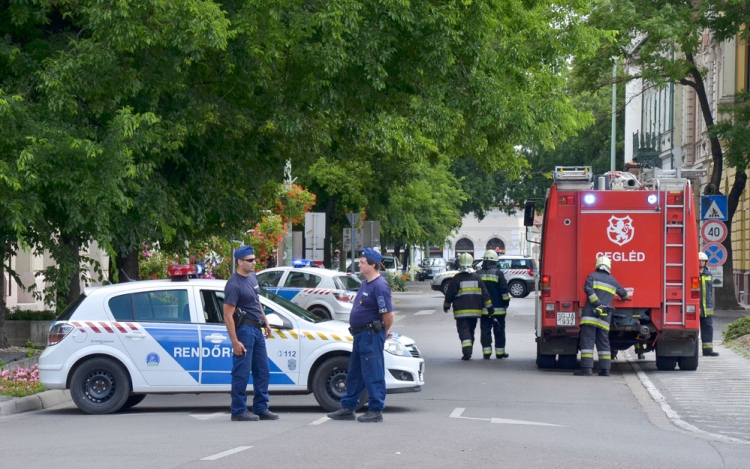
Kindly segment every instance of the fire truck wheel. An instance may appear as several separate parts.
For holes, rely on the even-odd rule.
[[[511,281],[508,286],[508,289],[511,295],[516,298],[523,298],[528,296],[529,292],[524,282],[518,281]]]
[[[694,356],[682,356],[678,358],[678,362],[680,370],[687,371],[692,371],[697,370],[699,360],[698,345],[696,341]]]
[[[577,355],[573,354],[560,354],[558,360],[558,364],[560,368],[565,369],[574,369],[578,367]]]
[[[673,371],[677,364],[678,358],[676,357],[663,356],[659,356],[657,350],[656,363],[657,369],[661,371]]]
[[[538,368],[543,369],[548,369],[555,368],[556,364],[556,355],[552,354],[553,355],[541,354],[540,351],[540,347],[537,343],[537,353],[536,364]]]

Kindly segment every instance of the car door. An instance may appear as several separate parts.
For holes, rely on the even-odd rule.
[[[198,326],[191,307],[192,301],[192,292],[188,287],[178,288],[171,287],[167,288],[128,293],[114,296],[108,299],[108,306],[116,321],[113,326],[127,352],[150,386],[196,386],[199,382],[200,360],[200,347],[198,335]]]

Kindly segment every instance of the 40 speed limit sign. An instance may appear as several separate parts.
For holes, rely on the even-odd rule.
[[[721,243],[726,239],[727,235],[727,230],[725,225],[722,221],[716,220],[710,220],[704,222],[701,232],[702,234],[702,238],[708,243]]]

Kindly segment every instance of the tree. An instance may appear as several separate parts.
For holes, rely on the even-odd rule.
[[[704,81],[705,70],[695,61],[701,50],[706,31],[712,32],[715,40],[719,41],[736,36],[750,20],[750,4],[730,0],[695,2],[664,0],[610,0],[597,3],[588,19],[590,25],[599,29],[618,32],[615,39],[601,45],[597,54],[589,58],[577,58],[577,74],[583,87],[594,89],[610,83],[613,57],[632,65],[641,73],[619,77],[621,81],[641,79],[657,88],[669,83],[690,87],[695,91],[705,125],[709,130],[713,169],[704,193],[709,194],[718,193],[722,177],[724,161],[722,149],[714,128],[715,122]],[[725,278],[733,278],[733,265],[731,252],[731,228],[732,220],[747,178],[743,168],[737,172],[733,186],[729,193],[728,236],[724,243],[729,255],[724,267]],[[716,309],[734,309],[738,308],[733,281],[717,291]]]

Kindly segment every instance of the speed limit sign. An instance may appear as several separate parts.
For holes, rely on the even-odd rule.
[[[724,241],[727,236],[727,232],[726,225],[722,221],[716,220],[710,220],[704,222],[702,229],[702,236],[705,241],[709,243],[713,242],[720,243]]]

